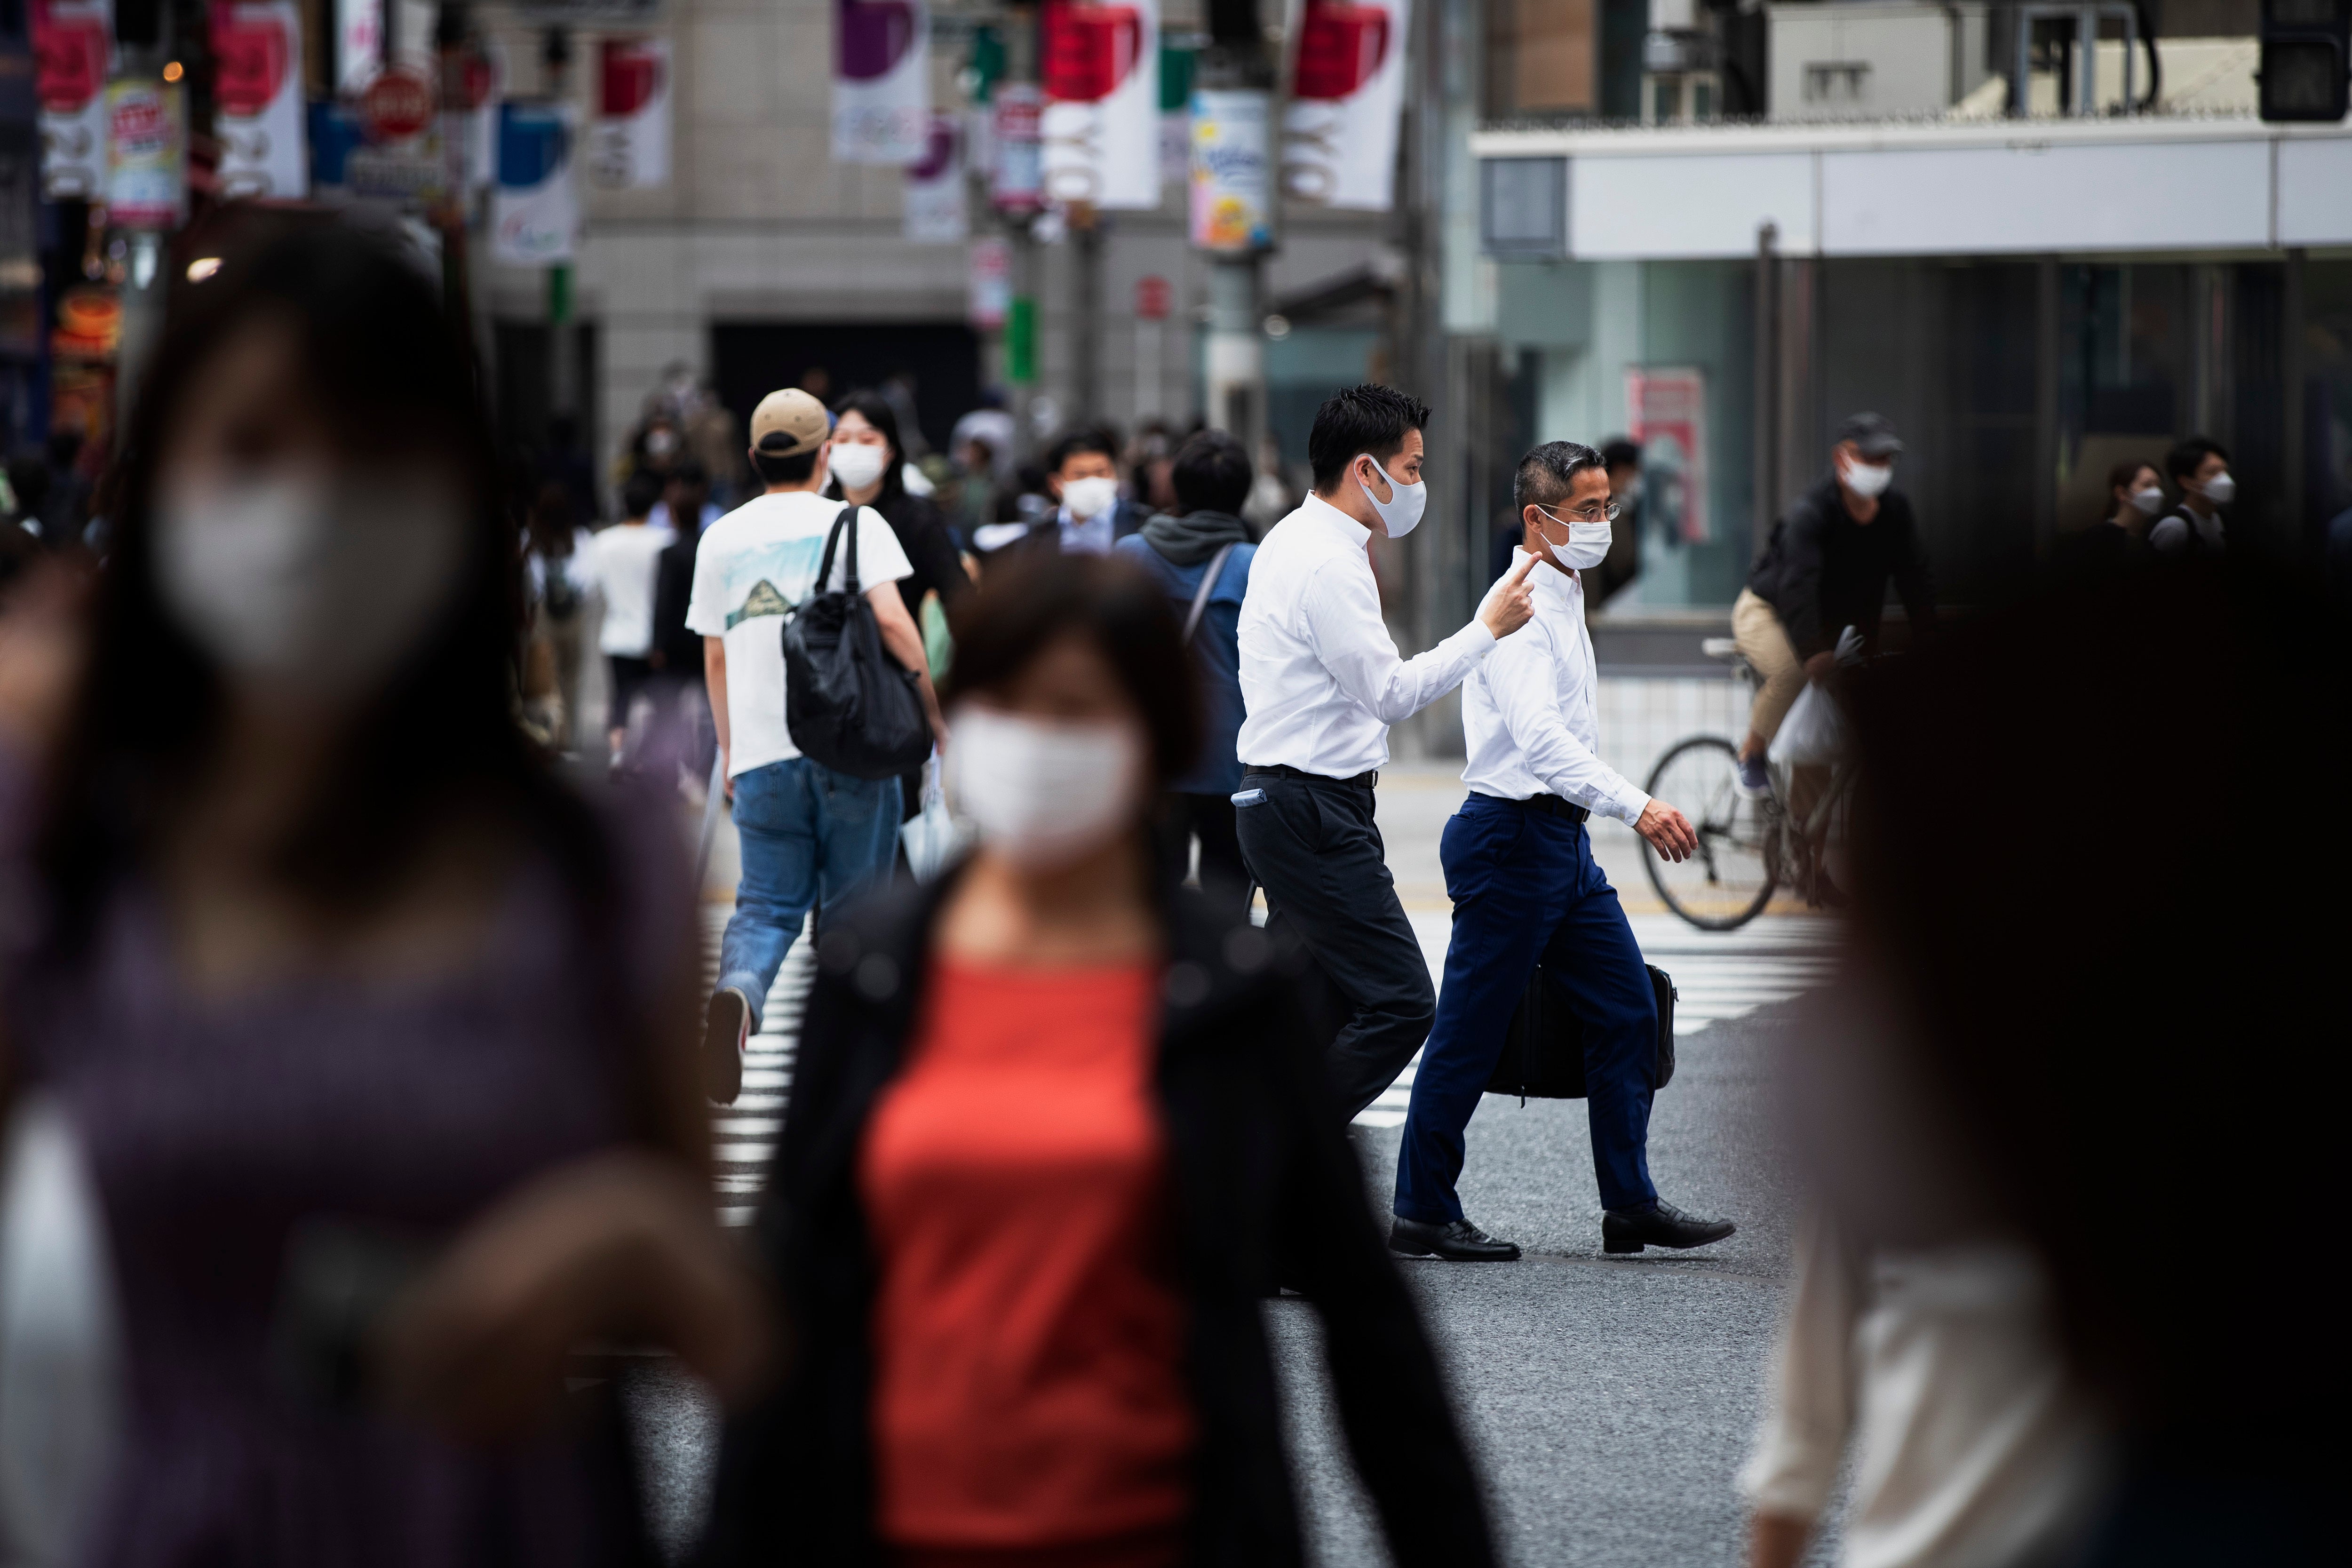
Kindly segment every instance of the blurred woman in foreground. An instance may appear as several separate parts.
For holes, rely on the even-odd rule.
[[[1201,736],[1198,700],[1165,594],[1129,563],[1049,552],[1008,567],[985,584],[955,622],[950,784],[982,832],[978,851],[938,883],[866,906],[826,935],[761,1235],[803,1354],[781,1394],[731,1427],[722,1457],[711,1550],[716,1563],[1055,1564],[1055,1568],[1297,1563],[1301,1553],[1259,1305],[1280,1269],[1314,1297],[1354,1453],[1400,1563],[1484,1564],[1492,1555],[1480,1502],[1426,1341],[1370,1216],[1364,1188],[1296,1004],[1293,963],[1253,927],[1228,925],[1157,876],[1147,825],[1158,793],[1189,766]]]
[[[750,1375],[761,1342],[757,1305],[711,1221],[688,1038],[694,992],[688,891],[659,832],[632,839],[553,778],[513,717],[520,569],[462,343],[423,279],[361,237],[320,228],[258,246],[178,299],[126,442],[112,559],[88,613],[55,582],[6,619],[0,685],[0,820],[9,901],[0,1021],[10,1074],[52,1093],[77,1125],[99,1188],[121,1300],[128,1381],[122,1443],[89,1556],[97,1563],[296,1564],[632,1562],[642,1542],[617,1420],[562,1391],[565,1356],[582,1339],[641,1337],[671,1345],[726,1387]]]

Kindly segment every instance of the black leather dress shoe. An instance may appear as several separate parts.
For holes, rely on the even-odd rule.
[[[1648,1244],[1671,1248],[1690,1248],[1718,1241],[1735,1233],[1733,1222],[1695,1216],[1662,1200],[1653,1209],[1639,1211],[1604,1211],[1602,1226],[1604,1251],[1610,1254],[1640,1254]]]
[[[1410,1258],[1433,1258],[1460,1261],[1511,1261],[1520,1258],[1517,1245],[1492,1238],[1465,1218],[1441,1225],[1415,1221],[1395,1216],[1389,1243],[1391,1252]]]

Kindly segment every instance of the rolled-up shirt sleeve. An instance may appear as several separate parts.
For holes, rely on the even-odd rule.
[[[1598,815],[1634,824],[1651,798],[1600,759],[1570,729],[1559,703],[1555,654],[1545,634],[1532,626],[1501,641],[1486,666],[1483,678],[1494,697],[1503,724],[1524,758],[1528,769],[1553,793]]]
[[[1400,656],[1381,613],[1376,586],[1369,573],[1325,571],[1310,583],[1300,602],[1304,636],[1340,689],[1387,725],[1400,722],[1454,688],[1498,645],[1483,623],[1475,619],[1433,647],[1409,660]]]

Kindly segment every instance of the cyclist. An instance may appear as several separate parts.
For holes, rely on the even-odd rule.
[[[1865,411],[1843,421],[1832,451],[1832,472],[1797,500],[1777,523],[1732,611],[1732,632],[1739,651],[1759,677],[1748,733],[1739,751],[1739,788],[1756,799],[1769,795],[1765,752],[1806,680],[1822,680],[1833,667],[1833,648],[1843,627],[1853,626],[1874,652],[1888,580],[1892,576],[1916,635],[1932,625],[1934,603],[1908,497],[1892,488],[1895,458],[1905,449],[1889,419]]]

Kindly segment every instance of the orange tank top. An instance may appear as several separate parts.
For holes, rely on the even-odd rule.
[[[878,1100],[861,1152],[859,1177],[880,1268],[873,1321],[878,1533],[896,1548],[982,1551],[1055,1546],[1172,1538],[1189,1508],[1193,1419],[1182,1375],[1186,1313],[1169,1263],[1166,1142],[1153,1089],[1158,1010],[1157,970],[1147,966],[1034,971],[971,966],[936,961],[902,1073]]]

